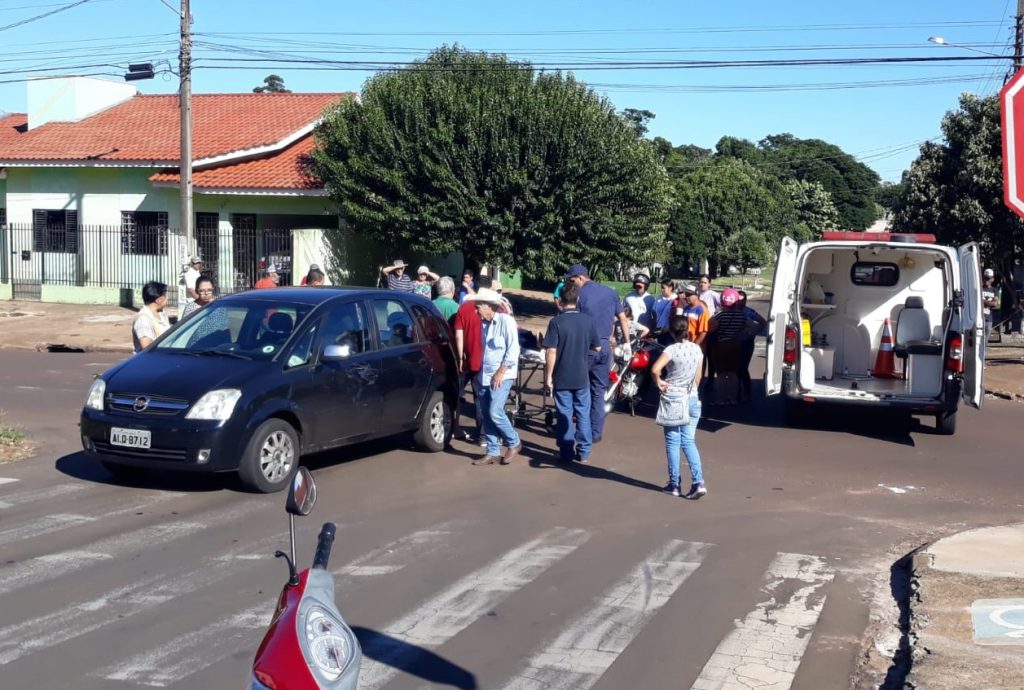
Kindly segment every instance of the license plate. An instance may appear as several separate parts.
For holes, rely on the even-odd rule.
[[[140,430],[120,428],[111,428],[110,441],[112,445],[134,448],[149,449],[151,446],[151,432],[147,430]]]

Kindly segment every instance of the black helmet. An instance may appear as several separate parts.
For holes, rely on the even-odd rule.
[[[650,286],[650,279],[648,275],[641,273],[637,273],[633,278],[632,282],[634,285],[638,283],[643,284],[645,288]]]

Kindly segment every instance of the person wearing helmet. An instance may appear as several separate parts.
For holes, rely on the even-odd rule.
[[[639,325],[643,326],[649,330],[654,328],[655,324],[654,317],[654,309],[655,297],[649,293],[650,280],[649,276],[643,273],[638,273],[633,278],[633,290],[625,298],[625,304],[632,310],[632,317]]]

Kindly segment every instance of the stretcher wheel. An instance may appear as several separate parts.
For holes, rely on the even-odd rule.
[[[544,420],[547,427],[554,427],[554,414],[548,410],[545,414]]]

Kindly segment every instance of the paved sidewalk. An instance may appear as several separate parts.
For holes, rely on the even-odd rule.
[[[969,530],[938,541],[913,555],[910,563],[909,640],[912,662],[904,687],[943,690],[961,690],[965,688],[1024,688],[1024,524]]]

